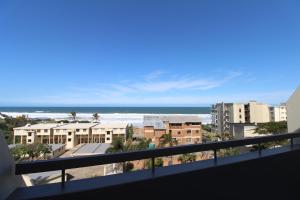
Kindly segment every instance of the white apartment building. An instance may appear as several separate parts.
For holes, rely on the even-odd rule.
[[[269,104],[259,103],[255,101],[251,101],[245,104],[243,103],[218,103],[212,106],[211,114],[212,116],[212,130],[217,133],[221,134],[226,132],[230,132],[230,124],[235,123],[265,123],[270,121],[270,115]]]
[[[125,123],[104,124],[96,123],[80,123],[58,124],[47,124],[43,124],[27,125],[23,127],[14,128],[14,142],[19,141],[16,143],[27,144],[39,143],[48,144],[66,144],[66,149],[70,149],[74,147],[79,144],[88,143],[111,143],[115,137],[121,137],[125,138],[127,124]]]
[[[17,143],[25,144],[42,143],[48,144],[53,143],[53,129],[62,125],[63,124],[53,123],[42,123],[40,124],[36,124],[32,125],[28,124],[26,126],[14,128],[14,144],[18,141]]]
[[[230,130],[230,124],[233,123],[245,123],[245,108],[244,104],[240,103],[218,103],[214,105],[213,104],[211,113],[212,119],[212,127],[213,131],[218,133],[222,133],[226,132]]]
[[[78,144],[85,143],[90,143],[92,142],[91,133],[91,129],[92,127],[97,125],[97,123],[69,123],[71,124],[67,124],[57,127],[53,128],[53,129],[54,144],[66,144],[66,149],[68,149],[72,148]]]
[[[126,128],[128,124],[126,123],[117,123],[113,124],[99,124],[93,127],[92,128],[92,141],[95,143],[111,143],[113,139],[113,138],[118,137],[124,138],[125,140],[126,132]]]
[[[283,121],[287,121],[287,105],[284,103],[283,103],[278,106],[276,106],[270,107],[270,121],[277,122]]]

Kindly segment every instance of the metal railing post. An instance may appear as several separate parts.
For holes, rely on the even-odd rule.
[[[261,150],[262,152],[261,143],[258,143],[258,152],[260,157],[261,155]]]
[[[155,173],[155,157],[152,157],[151,160],[152,160],[151,165],[152,174],[154,177]]]
[[[217,164],[217,149],[214,149],[214,163]]]
[[[61,184],[63,188],[65,185],[65,169],[62,169],[61,180]]]

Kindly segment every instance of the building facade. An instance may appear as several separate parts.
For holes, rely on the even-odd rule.
[[[230,133],[231,129],[230,128],[230,124],[237,123],[246,123],[250,124],[257,123],[263,123],[270,122],[271,118],[270,106],[268,104],[260,103],[255,101],[251,101],[248,103],[218,103],[212,106],[211,110],[212,122],[212,131],[221,134],[226,133]]]
[[[177,141],[178,145],[187,144],[202,143],[202,136],[201,119],[196,116],[144,116],[144,137],[153,141],[158,147],[160,144],[161,138],[164,134],[169,133],[171,134],[173,139]]]
[[[92,139],[93,143],[112,143],[113,139],[117,137],[123,138],[125,140],[126,135],[126,131],[127,123],[120,123],[116,124],[99,124],[93,127],[92,128]]]
[[[288,118],[287,116],[288,128],[288,132],[292,133],[293,132],[300,131],[300,85],[288,100],[287,105],[287,110]],[[298,145],[300,142],[300,141],[298,138],[297,141]]]
[[[270,107],[270,121],[277,122],[283,121],[287,121],[287,105],[284,103],[283,103],[278,106],[274,106]]]
[[[70,149],[79,144],[88,143],[111,143],[114,137],[121,137],[125,138],[127,124],[122,123],[118,124],[111,124],[89,123],[83,123],[55,124],[47,124],[43,124],[27,125],[23,127],[14,128],[14,143],[29,144],[37,143],[48,144],[66,144],[66,149]]]
[[[43,123],[39,124],[35,124],[33,125],[27,124],[26,126],[14,128],[14,145],[17,141],[17,143],[25,144],[42,143],[49,144],[54,143],[53,130],[55,128],[56,128],[63,125],[62,124],[52,123]]]

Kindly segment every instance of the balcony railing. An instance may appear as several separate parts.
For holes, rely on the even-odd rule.
[[[152,159],[152,171],[153,177],[155,174],[155,169],[154,162],[155,158],[160,157],[196,152],[207,151],[214,151],[214,161],[217,166],[218,161],[217,150],[224,149],[234,147],[257,144],[259,147],[258,152],[260,156],[261,152],[261,144],[267,142],[277,141],[286,139],[290,139],[290,144],[292,148],[294,143],[294,138],[300,137],[300,133],[288,133],[286,134],[280,134],[260,137],[226,141],[205,143],[206,144],[196,144],[186,145],[149,150],[108,154],[80,157],[60,158],[49,160],[29,162],[22,162],[16,164],[16,169],[15,173],[16,175],[48,171],[61,170],[62,178],[61,184],[63,188],[65,181],[65,170],[68,169],[83,167],[123,162],[137,160],[148,159]]]

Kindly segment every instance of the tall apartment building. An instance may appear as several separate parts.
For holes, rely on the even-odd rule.
[[[215,132],[220,133],[229,132],[230,128],[230,123],[245,123],[245,108],[244,104],[236,103],[218,103],[214,105],[213,105],[211,110],[212,122],[212,130]]]
[[[75,146],[79,144],[86,143],[111,143],[114,137],[121,137],[125,138],[127,124],[123,123],[113,124],[87,123],[56,124],[57,123],[47,124],[43,124],[27,125],[22,127],[14,128],[14,143],[29,144],[37,143],[48,144],[65,144],[67,149],[73,148]]]
[[[270,121],[270,112],[268,104],[259,103],[255,101],[251,101],[245,104],[243,103],[218,103],[212,106],[211,112],[212,118],[212,130],[217,133],[221,133],[230,132],[230,124],[237,123],[264,123]]]
[[[287,105],[284,103],[283,103],[278,106],[274,106],[270,107],[270,121],[277,122],[283,121],[287,121]]]
[[[171,133],[173,139],[177,141],[179,145],[184,144],[202,143],[202,136],[201,119],[196,116],[144,116],[144,137],[151,139],[156,145],[160,145],[160,140],[162,135],[167,133]]]

